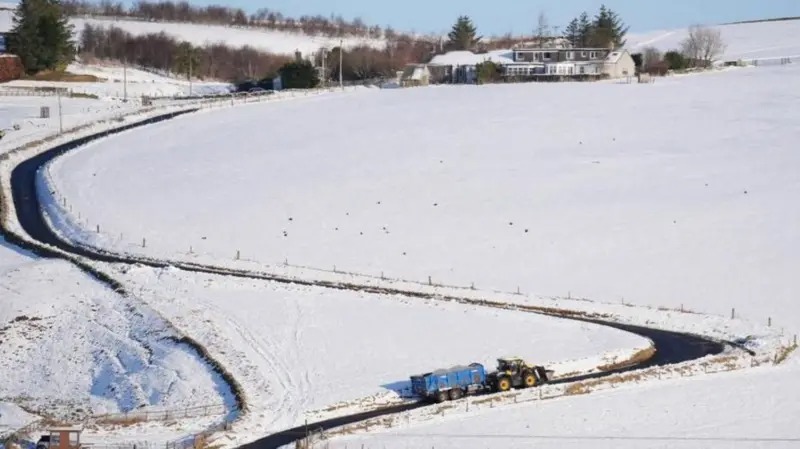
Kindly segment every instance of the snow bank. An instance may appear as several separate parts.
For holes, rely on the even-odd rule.
[[[73,418],[99,413],[124,411],[153,406],[173,408],[232,401],[226,385],[207,369],[203,361],[190,348],[172,343],[166,338],[175,335],[168,324],[134,301],[120,297],[88,277],[72,265],[62,261],[30,259],[1,247],[3,306],[0,310],[0,389],[3,399],[23,404],[29,409],[45,412],[49,415]]]

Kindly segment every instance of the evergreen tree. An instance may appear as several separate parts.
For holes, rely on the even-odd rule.
[[[44,70],[62,69],[74,58],[75,48],[72,38],[72,28],[62,10],[60,0],[20,0],[13,19],[14,24],[9,41],[9,51],[19,56],[25,67],[27,73],[32,74]]]
[[[577,47],[588,47],[590,43],[590,39],[593,32],[593,27],[588,15],[585,11],[580,16],[578,20],[578,32]]]
[[[564,38],[569,42],[572,47],[576,47],[580,46],[580,33],[579,22],[577,18],[574,18],[568,25],[565,30],[564,34]]]
[[[447,47],[451,50],[469,50],[475,47],[480,41],[482,37],[476,37],[477,31],[470,18],[466,16],[460,16],[448,35],[448,39]]]
[[[178,44],[177,53],[174,62],[174,69],[176,73],[187,76],[187,80],[192,79],[197,72],[198,74],[198,66],[200,62],[199,52],[189,41],[185,41]]]
[[[607,48],[618,48],[624,46],[628,27],[624,25],[618,14],[602,5],[598,14],[595,18],[592,27],[590,42],[592,46]]]
[[[279,71],[282,79],[282,87],[288,89],[304,89],[317,87],[319,80],[316,68],[307,60],[290,62],[281,67]]]

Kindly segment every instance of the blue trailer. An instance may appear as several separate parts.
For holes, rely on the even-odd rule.
[[[465,395],[486,389],[488,385],[486,371],[483,365],[479,363],[473,363],[467,366],[458,366],[447,369],[442,369],[423,374],[411,376],[412,391],[415,395],[438,402],[443,402],[447,400],[457,400]]]

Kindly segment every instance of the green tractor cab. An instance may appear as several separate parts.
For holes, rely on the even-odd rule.
[[[488,380],[493,390],[502,392],[510,390],[512,388],[529,388],[547,383],[552,373],[542,366],[529,364],[519,357],[507,357],[498,359],[497,371],[491,372],[488,376]]]

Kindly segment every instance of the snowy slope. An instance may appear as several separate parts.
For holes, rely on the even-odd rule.
[[[115,26],[135,35],[164,32],[180,40],[188,41],[196,45],[212,44],[221,42],[233,47],[250,46],[265,51],[281,54],[292,54],[298,50],[305,54],[311,53],[322,47],[332,48],[339,45],[340,38],[321,36],[310,36],[304,34],[245,27],[240,28],[215,25],[207,25],[183,23],[152,22],[131,20],[117,20],[102,18],[71,18],[70,23],[74,25],[76,36],[80,33],[86,24],[105,27]],[[375,39],[352,37],[345,37],[344,42],[345,48],[363,45],[379,48],[385,47],[385,41],[381,39]]]
[[[56,161],[48,171],[58,192],[74,210],[68,231],[83,227],[71,237],[119,251],[235,266],[236,252],[265,266],[290,263],[414,279],[512,291],[519,287],[526,292],[668,306],[725,314],[734,306],[740,314],[765,323],[769,315],[788,324],[800,319],[796,300],[800,287],[796,272],[800,239],[793,224],[800,220],[800,181],[795,174],[800,160],[794,148],[800,132],[796,125],[800,66],[733,70],[718,74],[662,79],[653,85],[584,84],[445,87],[360,93],[215,112],[158,125],[96,143]]]
[[[73,82],[18,80],[5,83],[0,88],[29,87],[55,87],[68,89],[72,92],[95,95],[103,99],[123,99],[126,92],[129,99],[137,99],[142,96],[161,97],[169,97],[193,95],[209,95],[230,92],[232,86],[228,83],[209,81],[195,81],[190,84],[186,79],[177,79],[131,68],[127,69],[127,86],[124,81],[126,76],[123,67],[114,65],[89,65],[77,63],[69,65],[67,69],[70,73],[94,75],[101,80],[95,82]]]
[[[220,403],[232,400],[225,384],[211,372],[192,349],[174,344],[164,338],[174,334],[163,320],[135,301],[123,298],[105,288],[70,264],[55,260],[37,260],[0,242],[0,289],[2,300],[0,318],[0,401],[13,401],[55,416],[83,416],[87,414],[127,411],[142,407],[181,407]]]
[[[0,142],[0,153],[59,130],[59,100],[56,96],[45,97],[23,96],[4,96],[0,95],[0,129],[6,130],[6,135]],[[79,98],[61,98],[62,119],[61,124],[65,130],[93,120],[100,120],[115,117],[135,109],[138,104]],[[40,107],[50,107],[50,118],[40,118]],[[14,129],[15,124],[20,129]]]
[[[721,31],[723,40],[727,47],[720,59],[727,60],[793,57],[800,58],[800,41],[796,38],[800,32],[800,20],[782,21],[714,26]],[[665,30],[630,35],[627,39],[627,46],[632,52],[641,51],[643,47],[652,46],[664,51],[680,49],[681,41],[686,38],[687,30]]]
[[[517,312],[314,288],[281,285],[216,276],[193,275],[174,270],[131,268],[118,275],[132,285],[132,289],[161,313],[207,346],[243,385],[252,411],[238,434],[249,439],[301,423],[306,416],[311,421],[339,412],[333,405],[365,406],[376,402],[391,400],[407,385],[409,375],[459,364],[478,362],[493,366],[498,356],[517,355],[550,365],[562,375],[567,367],[573,370],[582,363],[584,370],[599,366],[604,355],[624,360],[637,349],[649,347],[650,342],[634,335],[607,328]]]
[[[666,449],[755,448],[785,449],[797,447],[799,441],[795,418],[800,412],[800,390],[796,382],[800,369],[796,358],[789,365],[777,367],[758,368],[730,374],[707,376],[692,379],[656,382],[648,386],[636,385],[609,391],[504,408],[500,411],[485,410],[466,417],[444,418],[431,424],[397,429],[379,435],[331,440],[325,445],[331,449],[350,447],[379,448],[434,447],[438,449],[484,449],[489,446],[515,449],[538,447],[613,449],[661,448]]]
[[[36,420],[37,417],[25,411],[18,406],[12,403],[0,402],[0,439],[2,439],[5,434],[22,427]]]

